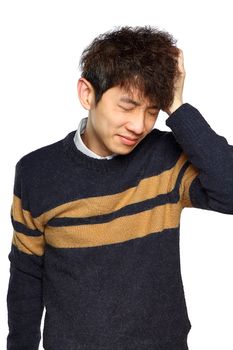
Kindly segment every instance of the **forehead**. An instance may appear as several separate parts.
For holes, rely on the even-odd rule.
[[[117,101],[118,102],[122,102],[127,104],[131,104],[137,106],[145,105],[149,106],[152,108],[158,107],[155,101],[150,101],[149,98],[145,97],[143,94],[140,90],[135,88],[131,88],[128,90],[119,86],[114,86],[116,87],[111,88],[108,90],[111,95],[114,96]]]

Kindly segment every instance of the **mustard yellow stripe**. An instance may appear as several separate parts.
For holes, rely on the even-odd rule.
[[[36,218],[33,218],[30,212],[29,211],[22,208],[22,202],[20,198],[15,195],[13,197],[13,202],[11,208],[11,213],[15,221],[17,221],[29,228],[33,230],[37,229],[42,232],[43,232],[43,226],[40,221]]]
[[[92,224],[76,226],[56,227],[47,226],[45,230],[45,238],[46,242],[54,247],[61,248],[66,248],[89,247],[98,246],[122,242],[133,239],[145,236],[151,233],[161,231],[165,229],[174,228],[178,226],[179,224],[181,209],[180,203],[162,205],[146,211],[132,215],[121,217],[106,223],[98,224]]]
[[[198,169],[193,165],[191,163],[188,168],[186,170],[184,174],[181,182],[180,191],[181,204],[183,208],[186,207],[193,207],[190,197],[190,192],[189,194],[190,186],[191,184],[194,179],[199,173]]]
[[[74,218],[83,217],[88,217],[107,214],[118,210],[128,205],[150,199],[162,194],[172,191],[175,186],[179,172],[184,164],[187,160],[185,153],[182,153],[174,167],[159,174],[148,178],[142,179],[139,185],[118,193],[109,195],[85,198],[66,203],[58,206],[48,211],[37,217],[37,221],[44,225],[51,219],[55,217],[57,218],[62,217],[76,217]]]
[[[12,242],[19,250],[27,254],[41,256],[44,254],[44,247],[45,243],[44,240],[44,236],[28,236],[23,234],[16,231],[14,231]]]

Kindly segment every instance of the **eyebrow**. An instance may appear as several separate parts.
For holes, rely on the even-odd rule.
[[[122,97],[121,96],[120,101],[132,104],[136,106],[140,106],[141,104],[138,102],[131,99],[127,97]],[[152,105],[147,108],[158,108],[158,105]]]

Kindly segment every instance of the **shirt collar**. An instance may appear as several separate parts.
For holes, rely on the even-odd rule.
[[[90,157],[96,158],[99,159],[111,159],[115,156],[118,154],[113,154],[104,157],[97,154],[92,151],[88,148],[87,148],[82,139],[80,135],[84,133],[86,126],[88,117],[87,119],[87,117],[80,120],[77,130],[74,136],[74,142],[77,148],[83,153]]]

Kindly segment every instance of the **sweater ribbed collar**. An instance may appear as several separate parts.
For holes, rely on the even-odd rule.
[[[78,149],[74,141],[74,137],[77,130],[72,130],[63,140],[64,149],[68,158],[69,158],[78,165],[101,173],[123,171],[125,167],[127,167],[134,154],[134,150],[126,155],[117,155],[109,159],[99,159],[91,157],[85,154]]]

